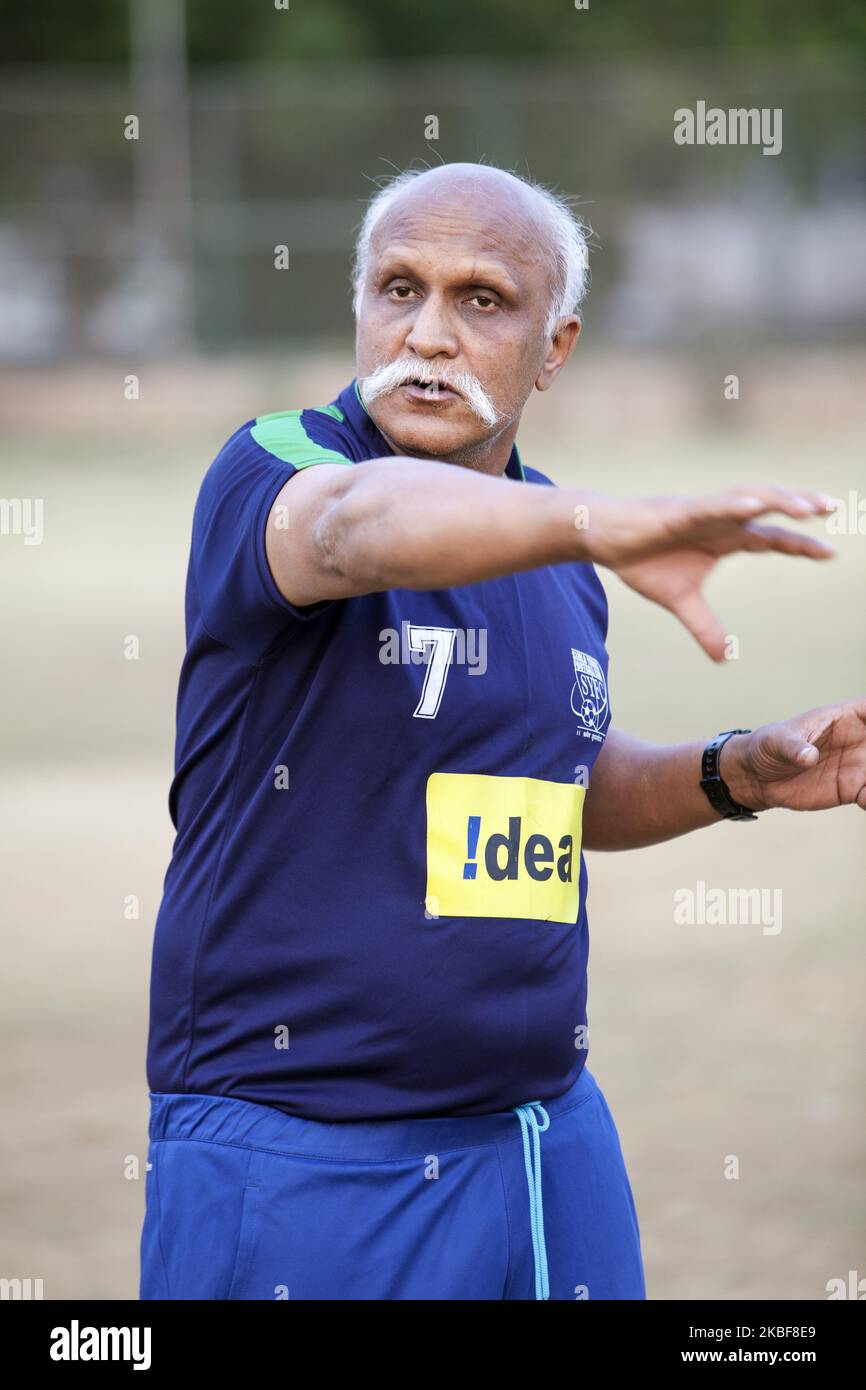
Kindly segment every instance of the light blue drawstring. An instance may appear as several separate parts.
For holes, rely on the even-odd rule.
[[[529,1193],[530,1221],[535,1271],[536,1300],[549,1299],[549,1284],[543,1218],[540,1141],[539,1134],[549,1127],[550,1119],[541,1102],[530,1102],[513,1108],[518,1117],[521,1125],[526,1173]],[[533,1135],[534,1170],[530,1151],[529,1136],[530,1127]],[[535,1109],[543,1116],[544,1123],[539,1127]]]

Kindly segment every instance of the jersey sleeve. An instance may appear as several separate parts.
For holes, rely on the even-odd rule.
[[[204,477],[195,507],[190,558],[190,577],[204,628],[212,638],[253,662],[260,660],[274,640],[291,625],[311,619],[336,600],[327,600],[299,609],[282,595],[271,574],[265,547],[266,527],[271,508],[282,487],[294,474],[319,462],[352,464],[352,459],[339,449],[339,442],[313,443],[300,425],[300,417],[309,412],[292,412],[282,416],[263,417],[242,427],[226,443]]]

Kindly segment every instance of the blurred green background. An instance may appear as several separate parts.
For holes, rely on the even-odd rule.
[[[593,4],[584,12],[561,0],[410,5],[291,0],[290,8],[209,0],[27,5],[4,2],[0,100],[0,420],[0,496],[44,499],[44,542],[0,535],[4,667],[0,812],[7,993],[3,1017],[4,1128],[0,1276],[44,1279],[45,1297],[136,1298],[147,1110],[144,1058],[150,939],[173,834],[167,812],[185,568],[193,502],[203,471],[228,434],[253,414],[329,401],[353,374],[349,271],[353,234],[376,179],[409,163],[488,159],[572,193],[593,229],[592,282],[579,349],[552,393],[531,400],[520,435],[522,457],[558,480],[619,492],[698,490],[750,479],[820,487],[846,500],[866,497],[863,456],[866,289],[866,166],[863,137],[864,11],[856,4]],[[849,808],[811,817],[782,812],[629,855],[590,855],[590,1065],[611,1103],[635,1191],[651,1298],[825,1298],[828,1279],[864,1275],[863,816]],[[853,525],[826,566],[766,556],[731,560],[714,579],[709,595],[739,644],[738,658],[715,668],[676,624],[608,577],[613,721],[642,736],[671,742],[758,723],[864,692],[864,536]],[[783,152],[674,145],[673,110],[695,104],[783,108]],[[783,929],[674,925],[673,894],[696,884],[783,890]],[[275,245],[290,248],[290,270],[274,269]],[[127,115],[140,117],[139,140],[123,138]],[[740,1180],[723,1178],[729,1154],[740,1157]],[[124,639],[135,634],[141,658],[124,660]],[[739,376],[739,400],[723,395],[727,375]],[[138,919],[123,916],[128,894],[140,898]]]
[[[865,10],[858,4],[736,2],[698,8],[687,0],[617,0],[579,12],[569,0],[447,0],[434,6],[342,0],[293,0],[287,11],[266,0],[91,0],[73,6],[54,0],[35,6],[2,0],[4,43],[0,81],[4,205],[0,236],[0,359],[39,362],[81,352],[141,355],[193,347],[215,350],[345,341],[349,330],[347,264],[353,233],[376,180],[408,164],[482,158],[528,174],[573,195],[594,231],[593,288],[585,313],[595,336],[622,344],[689,345],[750,340],[811,344],[860,338],[866,318]],[[710,107],[783,110],[782,153],[768,157],[755,147],[674,145],[672,112],[700,100]],[[290,270],[274,275],[274,246],[289,247]],[[138,139],[125,138],[130,114],[139,120]]]

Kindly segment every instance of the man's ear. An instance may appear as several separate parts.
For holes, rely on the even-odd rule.
[[[552,385],[574,348],[581,330],[581,321],[578,315],[573,314],[560,317],[550,337],[547,350],[538,376],[535,383],[536,388],[543,391]]]

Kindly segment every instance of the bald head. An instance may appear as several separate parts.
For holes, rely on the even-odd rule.
[[[467,163],[451,163],[415,174],[404,181],[398,178],[386,191],[377,209],[372,235],[397,214],[434,215],[438,212],[447,215],[455,204],[474,207],[490,225],[506,235],[510,228],[519,238],[530,232],[542,248],[552,238],[547,206],[540,195],[526,183],[508,172],[489,166]]]

